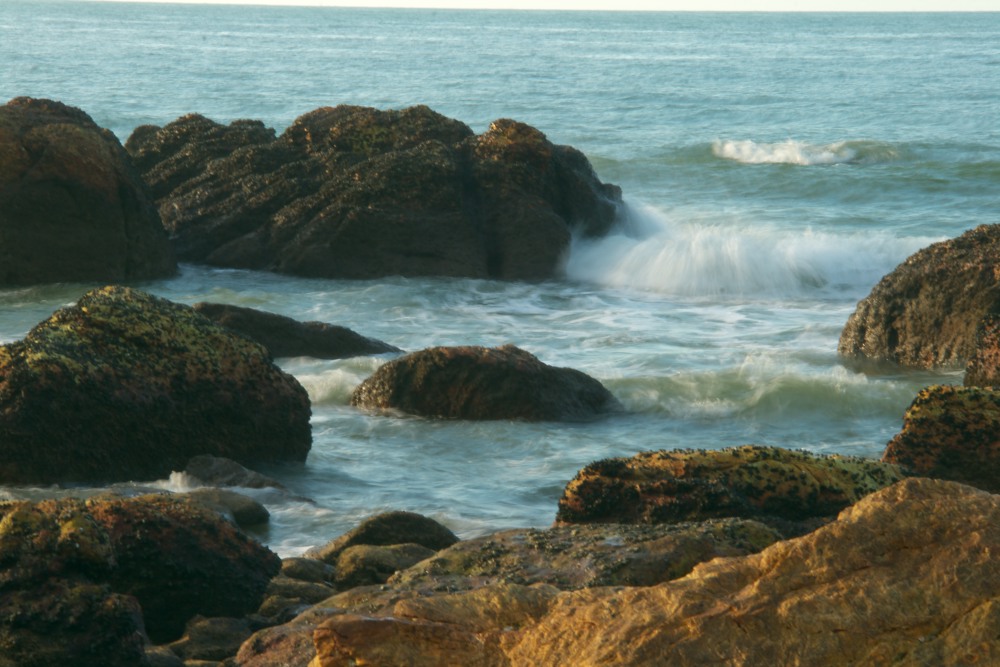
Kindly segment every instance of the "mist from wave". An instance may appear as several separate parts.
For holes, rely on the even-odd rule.
[[[941,238],[925,237],[903,237],[876,229],[843,233],[809,228],[795,229],[740,220],[738,216],[675,214],[644,205],[627,205],[619,228],[602,239],[574,239],[565,270],[571,279],[613,287],[637,289],[679,296],[795,296],[809,294],[856,292],[859,297],[910,254]]]

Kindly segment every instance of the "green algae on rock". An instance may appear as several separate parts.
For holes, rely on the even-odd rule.
[[[1000,491],[1000,393],[990,388],[937,385],[922,389],[905,413],[902,430],[888,443],[881,460],[903,466],[919,475],[956,481],[995,493]]]
[[[788,535],[812,528],[868,494],[904,478],[905,474],[899,467],[866,459],[840,456],[826,456],[772,447],[742,446],[716,450],[684,450],[645,452],[629,458],[612,458],[595,462],[582,469],[567,486],[559,502],[557,522],[568,523],[612,522],[661,523],[725,517],[755,518],[776,527]]]
[[[0,504],[0,663],[31,667],[106,665],[110,667],[129,667],[142,664],[147,636],[164,641],[178,636],[193,615],[242,615],[257,609],[269,580],[280,568],[278,557],[213,514],[165,496],[147,496],[138,498],[104,498],[6,502]]]
[[[61,309],[30,331],[23,340],[0,347],[0,483],[102,482],[160,478],[182,468],[192,456],[203,454],[223,456],[248,465],[262,460],[305,459],[311,443],[309,398],[297,381],[274,365],[265,348],[204,318],[190,308],[130,288],[111,286],[86,293],[76,305]]]

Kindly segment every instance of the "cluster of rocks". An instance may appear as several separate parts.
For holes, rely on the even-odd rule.
[[[1000,530],[1000,428],[997,227],[985,226],[918,252],[879,283],[846,324],[838,349],[847,363],[935,368],[967,364],[964,386],[930,386],[916,397],[880,462],[753,446],[707,451],[659,451],[594,462],[567,484],[552,528],[512,530],[463,541],[432,519],[401,511],[378,516],[300,558],[281,559],[239,529],[267,521],[267,510],[225,487],[280,486],[245,467],[273,459],[304,460],[311,446],[306,390],[274,364],[274,357],[304,355],[328,358],[403,352],[339,327],[218,304],[187,307],[120,285],[95,290],[34,328],[23,340],[0,347],[0,484],[151,479],[179,470],[211,487],[184,495],[0,502],[0,665],[270,666],[425,665],[703,664],[728,660],[741,664],[991,664],[1000,660],[997,637]],[[255,120],[223,126],[197,115],[134,131],[125,148],[82,112],[54,102],[19,98],[0,108],[0,286],[62,280],[118,282],[169,275],[181,260],[326,276],[365,277],[398,273],[533,279],[553,275],[571,233],[602,235],[613,222],[620,192],[598,181],[582,155],[517,122],[499,120],[482,136],[421,106],[393,113],[355,107],[322,108],[298,119],[281,137]],[[551,368],[516,346],[433,348],[392,359],[355,390],[351,404],[367,409],[455,419],[581,420],[614,413],[622,408],[600,383],[572,369]]]
[[[601,236],[614,225],[621,202],[620,188],[599,181],[585,155],[571,147],[552,144],[539,130],[513,120],[499,119],[482,135],[421,105],[395,112],[352,106],[324,107],[301,116],[280,136],[259,121],[239,120],[225,126],[193,113],[163,127],[139,126],[122,146],[112,133],[99,127],[85,112],[50,100],[15,98],[0,109],[0,286],[55,282],[118,282],[170,276],[178,261],[274,271],[303,276],[350,278],[435,275],[509,279],[541,279],[557,275],[572,235]]]

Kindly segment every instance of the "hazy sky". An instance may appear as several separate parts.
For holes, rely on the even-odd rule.
[[[579,9],[652,10],[673,11],[677,10],[726,11],[996,11],[1000,5],[999,0],[163,0],[173,2],[231,4],[253,4],[319,6],[418,7],[502,9]],[[133,1],[158,1],[154,0],[128,0]]]

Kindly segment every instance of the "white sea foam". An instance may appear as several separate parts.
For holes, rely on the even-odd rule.
[[[771,143],[760,143],[750,140],[718,140],[713,143],[712,149],[714,156],[747,164],[784,164],[810,166],[855,163],[880,162],[894,157],[898,154],[893,147],[883,143],[866,141],[843,141],[822,145],[793,140]]]
[[[631,288],[685,296],[738,295],[794,295],[821,290],[866,290],[911,253],[937,239],[923,238],[902,238],[873,231],[838,234],[807,229],[796,231],[732,220],[672,220],[667,214],[653,208],[632,206],[628,211],[628,221],[619,232],[597,240],[575,240],[566,267],[567,276],[575,279],[610,286]]]

